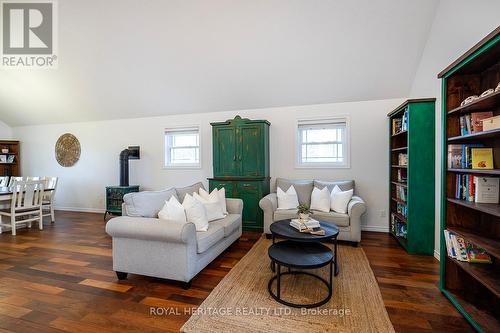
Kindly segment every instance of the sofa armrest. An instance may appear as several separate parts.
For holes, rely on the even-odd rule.
[[[187,243],[191,240],[196,239],[196,230],[193,223],[181,223],[170,221],[161,221],[157,219],[149,218],[133,217],[123,216],[114,218],[107,222],[106,227],[106,231],[111,237],[135,239],[138,239],[150,241],[161,241],[175,243]]]
[[[362,216],[365,213],[366,209],[366,205],[362,198],[358,196],[353,196],[351,200],[348,205],[348,215],[352,218],[358,218]]]
[[[235,214],[242,215],[243,209],[243,202],[241,199],[227,198],[226,201],[226,208],[229,214]]]
[[[275,193],[270,193],[260,200],[259,205],[260,207],[264,212],[273,213],[277,210],[278,205],[277,198],[277,194]]]

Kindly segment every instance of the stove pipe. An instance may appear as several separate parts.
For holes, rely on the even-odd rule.
[[[129,160],[132,159],[140,159],[140,147],[138,146],[130,146],[132,147],[128,147],[128,149],[124,149],[120,154],[120,186],[129,186]]]

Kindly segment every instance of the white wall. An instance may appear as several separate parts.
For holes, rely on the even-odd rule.
[[[8,125],[1,121],[0,122],[0,140],[3,139],[11,139],[12,137],[12,130]]]
[[[471,1],[465,0],[441,0],[437,10],[436,14],[424,52],[413,83],[410,95],[414,97],[436,97],[436,162],[436,193],[440,193],[440,187],[441,179],[440,175],[441,147],[441,82],[437,78],[437,74],[497,27],[500,23],[499,15],[500,11],[500,1],[494,0]],[[436,196],[435,255],[439,254],[440,202],[440,196]]]
[[[141,145],[141,159],[130,163],[130,184],[139,184],[144,189],[160,189],[172,186],[187,185],[200,180],[205,180],[212,175],[212,147],[210,122],[227,120],[238,114],[253,119],[268,119],[271,123],[271,177],[276,177],[335,179],[354,179],[356,183],[356,192],[365,199],[368,205],[368,211],[363,221],[367,230],[388,231],[388,217],[381,217],[381,210],[388,210],[388,125],[386,114],[401,103],[401,99],[260,109],[234,112],[223,112],[92,122],[34,126],[14,128],[14,133],[22,142],[23,175],[54,175],[60,177],[60,185],[56,198],[56,204],[59,208],[88,211],[102,211],[104,204],[104,186],[117,184],[119,180],[118,158],[120,151],[130,145]],[[299,118],[349,115],[351,123],[351,169],[295,169],[295,156],[296,122]],[[201,124],[202,158],[202,168],[197,170],[163,170],[163,132],[165,127]],[[58,137],[69,131],[79,138],[82,150],[81,159],[73,168],[59,167],[54,157],[54,145]]]

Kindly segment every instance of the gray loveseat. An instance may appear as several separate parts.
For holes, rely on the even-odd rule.
[[[159,220],[157,216],[166,201],[173,195],[181,201],[187,193],[197,192],[199,188],[204,186],[200,183],[184,188],[170,189],[163,191],[152,191],[127,194],[124,198],[123,211],[123,216],[111,219],[106,226],[106,231],[112,238],[113,268],[119,279],[125,279],[129,273],[180,281],[184,282],[184,287],[189,287],[191,279],[241,236],[242,232],[242,218],[243,202],[239,199],[226,199],[227,210],[229,214],[223,219],[210,222],[207,232],[197,232],[193,223],[177,223],[170,221]]]
[[[361,217],[366,210],[366,206],[363,200],[358,196],[354,195],[348,205],[348,210],[347,214],[338,213],[331,211],[327,213],[325,212],[313,211],[312,217],[322,221],[334,223],[339,227],[340,231],[338,239],[353,242],[356,244],[361,240]],[[340,181],[302,180],[294,180],[277,178],[276,182],[276,186],[286,192],[292,184],[297,192],[299,203],[310,205],[311,199],[311,194],[314,187],[322,190],[326,185],[331,193],[336,184],[343,192],[354,188],[354,180]],[[270,226],[273,222],[297,217],[297,209],[283,210],[277,210],[278,202],[276,193],[271,193],[261,199],[259,205],[264,212],[264,232],[270,235]]]

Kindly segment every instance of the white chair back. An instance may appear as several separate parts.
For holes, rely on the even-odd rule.
[[[9,183],[9,177],[7,176],[3,176],[1,177],[0,178],[0,187],[7,187]]]
[[[12,187],[15,184],[12,184],[16,181],[18,182],[23,181],[23,177],[10,177],[8,185],[8,187]]]
[[[43,180],[45,180],[45,189],[53,189],[52,193],[53,191],[54,193],[57,187],[58,179],[58,177],[43,177]]]
[[[29,181],[35,181],[42,180],[40,177],[36,176],[30,176],[26,177],[26,180]]]
[[[44,190],[44,181],[19,181],[15,180],[12,185],[13,191],[11,209],[13,211],[21,209],[25,209],[41,207],[43,198]]]

